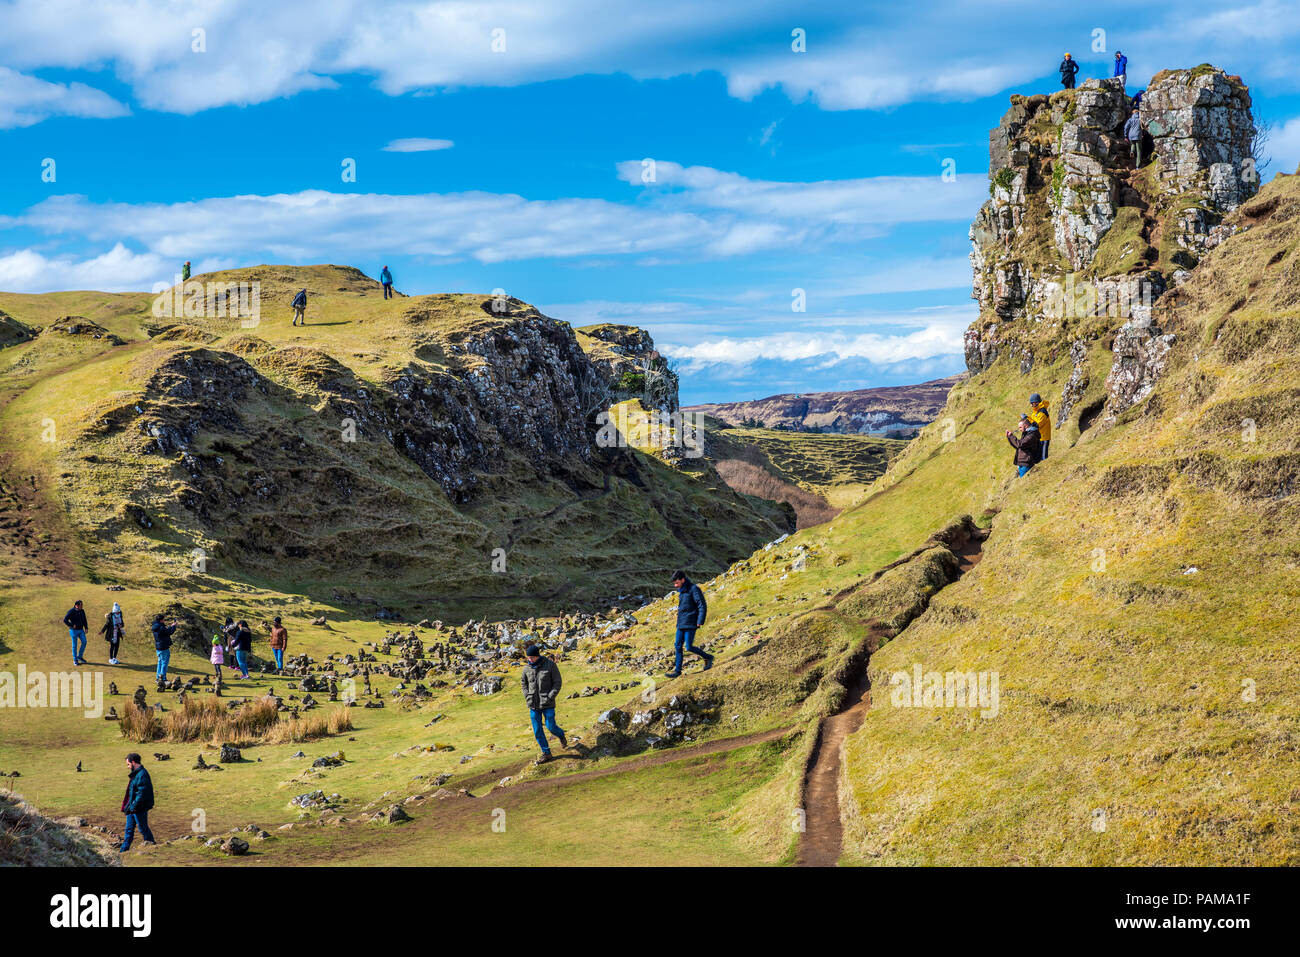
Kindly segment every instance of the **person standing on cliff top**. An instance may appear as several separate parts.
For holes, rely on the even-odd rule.
[[[1115,54],[1115,61],[1113,77],[1119,78],[1126,83],[1127,57],[1117,50]]]
[[[1077,62],[1073,59],[1070,53],[1066,52],[1059,68],[1062,85],[1064,89],[1073,89],[1075,86],[1075,78],[1079,69]]]
[[[380,280],[383,287],[383,296],[385,300],[392,298],[393,294],[392,285],[393,287],[393,278],[388,266],[384,265],[380,274]]]

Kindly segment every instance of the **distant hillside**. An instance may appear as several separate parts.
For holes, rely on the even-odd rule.
[[[756,400],[688,406],[686,410],[703,412],[736,427],[757,427],[800,431],[884,435],[895,437],[911,437],[917,430],[935,419],[960,376],[952,376],[915,385],[872,388],[839,392],[820,392],[778,395]]]
[[[786,509],[732,492],[706,461],[678,465],[597,439],[597,417],[613,402],[647,389],[657,407],[677,408],[676,383],[641,330],[608,327],[582,334],[518,300],[474,295],[381,296],[380,284],[353,267],[321,265],[255,267],[196,276],[183,294],[153,295],[80,292],[0,296],[0,419],[9,438],[0,445],[0,495],[19,517],[0,530],[0,562],[19,574],[84,573],[90,580],[191,591],[235,585],[276,589],[354,605],[360,614],[388,608],[411,614],[471,614],[521,600],[579,602],[665,587],[667,573],[683,564],[708,575],[792,527]],[[255,320],[236,317],[229,283],[258,283],[261,311]],[[289,302],[302,287],[308,290],[307,326],[292,326]]]

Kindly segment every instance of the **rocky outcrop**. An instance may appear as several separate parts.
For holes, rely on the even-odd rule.
[[[1061,326],[1102,317],[1115,319],[1114,366],[1108,379],[1107,420],[1145,397],[1162,371],[1173,336],[1154,325],[1153,307],[1169,286],[1183,282],[1200,257],[1233,232],[1221,219],[1255,194],[1258,180],[1251,157],[1254,129],[1249,92],[1239,79],[1205,64],[1192,70],[1163,71],[1149,83],[1138,112],[1153,156],[1141,170],[1134,169],[1123,127],[1133,108],[1120,79],[1088,80],[1078,89],[1028,97],[1014,96],[999,126],[990,133],[990,196],[970,227],[973,297],[980,305],[980,317],[964,334],[964,353],[971,373],[981,372],[1003,356],[1014,356],[1028,373],[1038,340]],[[1062,398],[1063,414],[1074,407],[1086,386],[1086,342],[1070,346],[1076,373]]]
[[[605,323],[578,329],[586,338],[586,350],[590,361],[602,378],[609,392],[609,404],[637,398],[646,409],[657,409],[671,414],[679,409],[678,376],[657,349],[649,333],[637,327]]]
[[[778,395],[750,401],[689,406],[687,410],[713,416],[734,427],[755,426],[802,431],[859,434],[884,434],[894,431],[910,433],[934,420],[942,409],[948,394],[960,377],[954,376],[913,385],[844,391]]]

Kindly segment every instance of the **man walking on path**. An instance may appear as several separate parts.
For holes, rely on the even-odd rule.
[[[562,747],[568,748],[565,732],[555,723],[555,703],[562,684],[561,674],[557,664],[550,658],[542,656],[539,646],[531,645],[526,648],[525,654],[527,661],[522,671],[521,682],[524,699],[529,709],[534,734],[542,752],[539,764],[553,760],[543,726],[560,741]]]
[[[63,623],[69,630],[74,661],[74,665],[85,664],[84,654],[86,646],[88,624],[82,601],[76,600],[73,606],[64,616]]]
[[[1018,477],[1024,477],[1041,458],[1041,444],[1037,427],[1030,421],[1026,415],[1022,414],[1021,419],[1021,433],[1018,437],[1011,431],[1006,432],[1008,442],[1016,450],[1012,462],[1018,467]]]
[[[1077,63],[1072,57],[1070,53],[1066,52],[1059,68],[1062,85],[1064,89],[1073,89],[1075,86],[1075,79],[1079,68]]]
[[[125,830],[120,852],[125,852],[131,848],[137,826],[145,844],[150,845],[155,843],[147,818],[148,813],[154,806],[154,794],[150,776],[143,767],[139,753],[132,752],[126,756],[129,771],[128,782],[121,810],[126,815]]]
[[[281,618],[277,616],[274,619],[270,637],[270,647],[273,653],[277,672],[282,672],[284,655],[287,648],[288,633],[281,623]]]
[[[1130,153],[1133,158],[1135,169],[1140,169],[1142,165],[1142,152],[1141,148],[1142,132],[1139,109],[1135,106],[1130,116],[1126,121],[1124,127],[1124,134],[1130,145]]]
[[[292,325],[296,326],[300,323],[305,326],[305,312],[307,305],[307,290],[303,287],[291,302],[294,313]]]
[[[1113,76],[1119,78],[1126,83],[1127,57],[1117,50],[1115,56],[1115,64]]]
[[[1030,407],[1028,419],[1037,427],[1040,439],[1041,451],[1041,459],[1047,459],[1051,435],[1051,422],[1047,404],[1038,393],[1032,393],[1029,399]]]
[[[384,265],[381,271],[380,278],[383,288],[384,300],[391,299],[393,294],[392,292],[393,278],[388,266]]]
[[[172,642],[172,636],[177,629],[177,625],[174,619],[170,625],[164,624],[163,614],[158,614],[151,626],[151,630],[155,646],[157,661],[157,669],[156,676],[158,681],[162,682],[166,680]]]
[[[675,644],[675,662],[673,670],[667,674],[668,679],[677,677],[681,674],[684,649],[704,659],[704,671],[710,670],[714,662],[714,656],[694,646],[694,637],[698,628],[704,624],[707,616],[707,605],[702,590],[689,579],[684,571],[679,570],[673,574],[673,585],[679,594]]]

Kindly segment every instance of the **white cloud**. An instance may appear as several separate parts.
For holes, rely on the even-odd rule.
[[[947,182],[938,175],[918,177],[887,176],[802,183],[753,180],[736,173],[700,166],[684,167],[672,161],[654,160],[654,182],[643,183],[644,160],[629,160],[617,164],[619,179],[668,198],[679,195],[686,204],[721,209],[767,219],[856,226],[943,220],[969,220],[987,198],[988,182],[985,174],[961,174]],[[681,194],[674,194],[669,187],[681,187]]]
[[[55,83],[20,73],[0,65],[0,129],[30,126],[52,116],[70,116],[86,118],[111,118],[125,115],[130,112],[127,107],[101,91],[82,83]]]
[[[554,0],[542,5],[510,0],[320,0],[269,4],[236,0],[10,0],[0,41],[0,61],[19,69],[110,69],[149,108],[188,113],[225,104],[249,104],[337,85],[337,76],[368,75],[385,94],[434,92],[461,86],[506,86],[583,75],[623,72],[641,80],[718,71],[735,97],[751,98],[773,87],[826,109],[882,109],[919,99],[971,100],[1051,74],[1065,44],[1072,45],[1088,73],[1104,71],[1109,56],[1086,50],[1094,26],[1112,24],[1111,44],[1126,47],[1134,80],[1168,66],[1210,62],[1268,79],[1284,90],[1297,88],[1292,54],[1300,38],[1300,10],[1283,0],[1255,0],[1226,8],[1215,0],[1188,0],[1159,14],[1116,0],[1047,12],[1038,1],[1002,0],[993,7],[957,0],[905,5],[860,4],[827,14],[783,0],[656,0]],[[791,26],[807,28],[807,53],[790,51]],[[191,49],[195,29],[205,30],[206,53]],[[493,52],[494,30],[503,30],[504,50]]]
[[[1294,174],[1300,166],[1300,117],[1295,117],[1280,124],[1271,131],[1266,147],[1266,151],[1271,159],[1271,166],[1264,175],[1280,173]]]
[[[92,258],[79,260],[71,257],[48,257],[32,250],[20,250],[7,255],[0,255],[0,289],[15,292],[38,292],[85,289],[105,291],[126,291],[148,289],[157,281],[169,279],[176,265],[153,253],[136,254],[118,242],[109,252]]]
[[[403,153],[437,151],[449,149],[454,146],[454,142],[446,139],[416,138],[400,138],[392,141],[383,147],[383,151]]]

